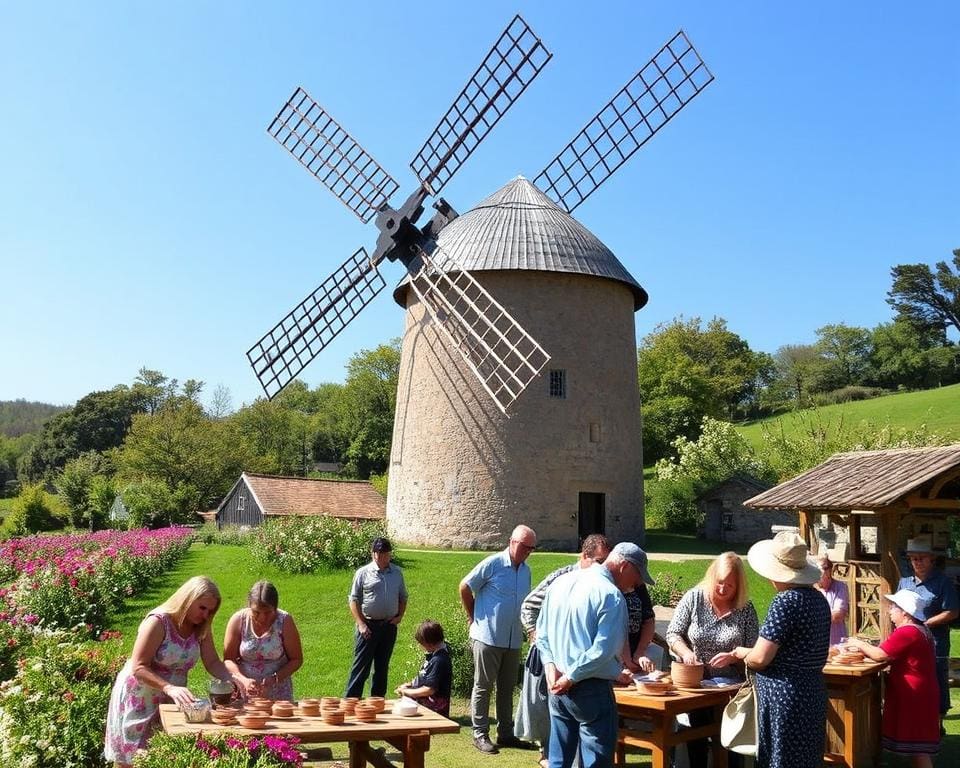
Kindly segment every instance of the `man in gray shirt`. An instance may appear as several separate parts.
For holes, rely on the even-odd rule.
[[[401,568],[391,563],[391,545],[388,539],[379,536],[371,543],[371,562],[356,571],[348,599],[350,610],[356,623],[354,660],[350,671],[345,697],[362,697],[364,687],[372,666],[371,696],[385,696],[387,689],[388,667],[397,636],[397,626],[402,619],[407,605],[407,593]]]

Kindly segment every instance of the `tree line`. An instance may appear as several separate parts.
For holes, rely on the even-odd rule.
[[[783,345],[773,354],[751,350],[748,343],[730,329],[722,318],[715,318],[704,324],[700,318],[678,318],[659,326],[642,340],[638,350],[638,376],[642,402],[644,458],[647,464],[674,454],[673,443],[678,437],[696,440],[705,417],[728,421],[740,421],[808,407],[870,397],[892,391],[925,389],[960,382],[960,349],[947,335],[960,333],[960,249],[953,251],[953,265],[940,261],[933,269],[923,264],[894,266],[891,271],[892,283],[886,300],[896,312],[893,320],[868,328],[833,322],[818,329],[813,342]]]
[[[313,389],[296,380],[271,401],[262,398],[231,413],[228,392],[219,387],[206,406],[200,402],[205,383],[192,379],[182,383],[154,370],[142,368],[133,383],[83,397],[72,407],[54,415],[27,444],[0,437],[0,471],[17,476],[17,485],[55,488],[74,527],[101,527],[118,492],[136,523],[146,525],[189,521],[195,511],[215,507],[242,471],[314,477],[317,464],[338,463],[344,476],[365,479],[384,473],[388,466],[399,364],[399,341],[356,353],[349,361],[344,384],[324,383]],[[31,497],[39,504],[43,497],[33,490]]]

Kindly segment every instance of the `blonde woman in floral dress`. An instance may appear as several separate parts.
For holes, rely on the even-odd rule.
[[[232,615],[225,630],[224,651],[225,663],[234,675],[244,697],[261,696],[281,700],[293,700],[292,676],[303,664],[301,640],[294,620],[288,613],[278,609],[279,598],[277,588],[269,581],[257,581],[248,594],[248,606]]]
[[[197,576],[188,580],[167,601],[150,612],[139,627],[131,656],[118,674],[112,691],[107,717],[104,757],[120,768],[129,768],[138,749],[146,748],[147,741],[159,724],[159,704],[172,702],[182,706],[190,704],[196,698],[186,686],[188,672],[200,659],[211,675],[230,680],[231,673],[219,658],[210,633],[212,620],[220,605],[221,599],[217,586],[207,577]]]

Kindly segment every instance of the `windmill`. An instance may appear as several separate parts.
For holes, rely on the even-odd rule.
[[[406,268],[408,283],[437,328],[504,414],[549,362],[551,356],[467,270],[436,243],[440,232],[459,215],[438,193],[553,56],[518,14],[508,25],[410,164],[420,184],[397,209],[389,203],[400,186],[303,88],[297,88],[270,125],[267,132],[366,224],[373,217],[379,234],[372,257],[362,246],[246,353],[268,397],[272,398],[307,366],[386,285],[379,268],[384,260],[400,262]],[[601,109],[533,181],[567,213],[571,213],[714,78],[681,30]],[[436,197],[434,215],[425,225],[418,225],[427,197]]]

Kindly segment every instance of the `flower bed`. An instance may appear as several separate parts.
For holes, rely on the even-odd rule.
[[[300,740],[295,737],[286,737],[267,735],[261,737],[239,738],[221,735],[172,736],[159,732],[150,739],[148,751],[138,753],[133,762],[134,768],[247,768],[302,767],[303,758],[296,748]]]
[[[257,529],[256,541],[252,548],[254,556],[261,562],[270,564],[289,573],[311,573],[323,568],[357,568],[370,560],[370,543],[375,537],[387,535],[382,522],[357,523],[323,515],[312,517],[301,517],[294,520],[269,520]]]
[[[123,600],[144,588],[152,579],[165,571],[186,552],[195,535],[190,528],[176,527],[158,530],[102,531],[90,534],[75,534],[52,536],[34,536],[12,539],[0,545],[0,584],[9,584],[0,591],[0,622],[35,624],[50,628],[83,627],[88,635],[94,636],[102,630],[107,612],[120,606]]]

